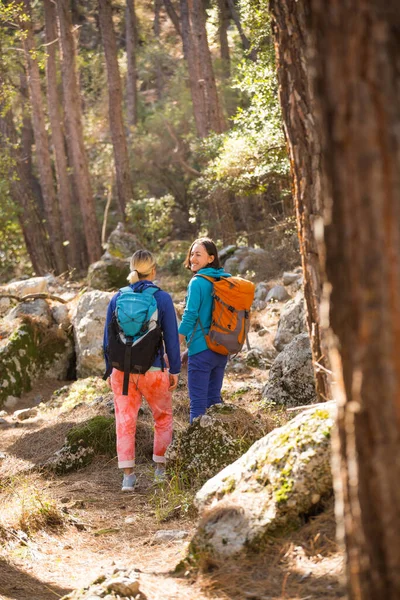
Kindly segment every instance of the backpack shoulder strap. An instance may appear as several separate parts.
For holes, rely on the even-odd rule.
[[[208,276],[201,274],[197,274],[199,273],[195,274],[195,277],[201,277],[211,282],[212,283],[213,283],[219,278],[213,278],[215,277]]]
[[[121,293],[132,292],[133,294],[133,291],[131,287],[130,286],[126,286],[124,287],[119,289],[119,292]]]

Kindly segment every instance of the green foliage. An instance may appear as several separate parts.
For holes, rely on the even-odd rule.
[[[111,417],[106,417],[99,415],[70,430],[66,437],[67,442],[73,452],[75,452],[80,448],[92,448],[96,454],[107,454],[111,456],[115,454],[116,439],[115,428],[115,419]]]
[[[157,250],[161,242],[171,234],[172,230],[172,226],[171,211],[175,204],[174,199],[169,193],[161,198],[150,198],[146,197],[141,200],[135,200],[128,205],[127,210],[128,221],[132,223],[134,228],[140,222],[141,230],[141,236],[147,247],[152,250]]]

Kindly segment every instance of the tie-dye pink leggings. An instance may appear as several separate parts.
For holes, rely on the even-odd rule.
[[[154,432],[153,461],[160,463],[165,462],[164,454],[172,439],[172,394],[168,389],[170,385],[168,371],[149,371],[143,375],[131,374],[129,383],[128,396],[122,395],[123,377],[123,372],[114,369],[111,376],[111,385],[114,397],[117,443],[118,467],[123,468],[133,467],[135,463],[135,437],[138,412],[142,401],[142,396],[145,398],[151,409],[155,423]]]

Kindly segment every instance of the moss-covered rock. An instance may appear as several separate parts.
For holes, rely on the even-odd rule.
[[[0,407],[9,400],[20,397],[22,393],[31,390],[33,381],[42,376],[47,376],[56,379],[65,379],[73,353],[72,338],[63,330],[55,326],[50,327],[36,318],[23,317],[25,318],[15,320],[15,328],[9,336],[0,343],[0,361],[2,373],[2,384],[0,388]]]
[[[87,377],[73,382],[58,389],[53,393],[49,401],[45,404],[39,405],[42,411],[47,409],[60,408],[61,412],[68,411],[81,404],[87,404],[108,402],[112,401],[113,395],[107,383],[99,377]]]
[[[54,471],[58,474],[74,471],[82,468],[90,464],[96,455],[103,455],[114,456],[116,444],[115,423],[114,418],[98,415],[71,429],[66,436],[65,445],[58,451],[54,457],[47,462],[46,466]]]
[[[89,287],[98,290],[115,290],[127,285],[127,278],[130,272],[129,259],[126,260],[106,255],[102,259],[90,265],[87,278]]]
[[[321,501],[332,493],[331,459],[331,442],[330,437],[334,419],[334,405],[327,405],[326,409],[314,408],[300,415],[282,427],[276,429],[255,443],[247,453],[206,483],[196,496],[195,502],[199,510],[201,522],[191,544],[189,555],[193,561],[202,556],[225,556],[239,553],[247,549],[260,550],[269,536],[275,536],[301,524],[304,517],[314,511]]]
[[[166,454],[169,470],[178,474],[191,481],[196,480],[200,484],[213,476],[244,453],[254,441],[264,435],[260,422],[245,410],[232,404],[217,404],[208,409],[206,414],[195,419],[189,427],[176,435]]]

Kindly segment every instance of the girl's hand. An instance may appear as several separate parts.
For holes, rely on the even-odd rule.
[[[181,361],[182,365],[186,365],[188,361],[188,351],[187,349],[181,353]]]

